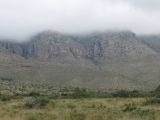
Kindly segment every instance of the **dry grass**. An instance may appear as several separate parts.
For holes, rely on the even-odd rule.
[[[23,107],[25,103],[25,102],[25,98],[20,99],[14,99],[10,101],[0,102],[0,120],[160,120],[160,104],[159,106],[159,110],[158,107],[153,105],[145,106],[144,107],[144,103],[145,99],[139,98],[133,98],[135,99],[129,98],[117,98],[97,99],[50,99],[50,101],[46,107],[42,108],[34,108],[28,109]],[[130,105],[130,103],[134,105],[136,109],[132,110],[128,109],[125,108],[126,105]],[[125,113],[124,109],[126,109]]]

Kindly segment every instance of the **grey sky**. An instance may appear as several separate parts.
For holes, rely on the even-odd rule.
[[[160,33],[160,0],[0,0],[0,36],[3,37],[11,38],[20,40],[33,34],[39,31],[46,30],[50,29],[67,33],[81,33],[101,30],[116,29],[128,29],[133,31],[139,34],[153,34]]]

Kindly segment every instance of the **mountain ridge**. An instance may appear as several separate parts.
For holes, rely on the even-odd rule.
[[[82,57],[89,58],[94,62],[99,62],[96,59],[103,57],[108,57],[109,59],[114,59],[115,57],[119,57],[118,54],[121,56],[130,52],[130,53],[137,49],[138,50],[134,52],[142,52],[146,50],[148,50],[144,53],[148,54],[152,51],[151,55],[152,54],[154,54],[154,51],[146,46],[141,44],[137,39],[135,33],[128,31],[127,31],[106,32],[93,34],[78,36],[74,35],[73,36],[64,34],[62,34],[59,32],[48,31],[44,31],[32,37],[29,41],[22,43],[11,42],[5,41],[1,41],[0,44],[1,47],[7,49],[12,53],[20,54],[23,57],[35,57],[41,59],[46,60],[55,56],[57,57],[58,55],[63,57],[66,55],[65,54],[71,57]],[[106,53],[112,52],[107,56],[108,55],[104,56],[104,52],[106,48],[108,48]],[[113,53],[114,54],[118,55],[111,58],[109,58],[109,57],[113,56]],[[139,50],[141,49],[139,48],[143,49],[145,50]]]
[[[150,90],[154,89],[159,84],[159,77],[160,57],[158,52],[143,42],[139,36],[134,33],[130,31],[119,31],[99,32],[90,34],[80,35],[69,35],[58,32],[50,31],[44,31],[32,37],[29,41],[20,43],[5,41],[0,41],[0,65],[2,66],[0,69],[0,76],[4,77],[9,76],[14,77],[16,81],[21,82],[46,83],[58,85],[74,86],[94,88],[101,89],[127,89]],[[1,57],[6,54],[6,57]]]

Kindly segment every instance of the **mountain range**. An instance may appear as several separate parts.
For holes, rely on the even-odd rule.
[[[20,42],[10,42],[13,40],[8,40],[0,39],[0,79],[4,78],[13,80],[15,82],[21,82],[39,84],[50,84],[63,86],[86,87],[84,88],[100,89],[115,90],[119,89],[136,90],[147,90],[147,91],[155,89],[160,83],[160,73],[159,75],[160,67],[160,35],[137,35],[130,31],[110,31],[90,33],[90,34],[71,35],[53,31],[43,31],[31,37],[28,41],[19,43]]]

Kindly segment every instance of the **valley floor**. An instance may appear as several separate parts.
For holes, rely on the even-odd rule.
[[[22,98],[10,99],[12,100],[2,99],[0,102],[0,120],[160,120],[160,105],[158,101],[158,99],[154,101],[153,100],[149,102],[149,98],[112,98],[100,99],[96,98],[92,99],[87,98],[83,99],[58,99],[43,97],[45,98],[24,97],[20,97]]]

